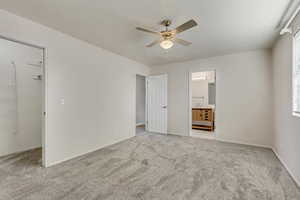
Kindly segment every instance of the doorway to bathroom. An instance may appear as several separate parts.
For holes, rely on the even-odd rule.
[[[193,72],[190,75],[190,116],[191,118],[189,126],[190,126],[190,135],[195,137],[199,136],[200,137],[204,137],[210,139],[214,139],[215,135],[215,131],[216,125],[215,121],[216,111],[216,71],[214,70],[207,71]]]
[[[43,165],[44,155],[43,147],[44,123],[44,105],[45,100],[44,93],[44,49],[33,45],[2,37],[0,37],[0,122],[0,156],[4,161],[6,157],[13,161],[14,156],[18,157],[22,156],[22,161],[36,165]]]

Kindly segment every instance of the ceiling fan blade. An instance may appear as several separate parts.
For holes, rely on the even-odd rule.
[[[160,43],[161,41],[161,39],[157,40],[145,46],[147,47],[151,47],[155,45]]]
[[[188,46],[192,44],[192,43],[185,40],[180,39],[178,38],[174,38],[173,41],[185,46]]]
[[[145,32],[154,34],[159,35],[160,35],[160,32],[157,32],[149,30],[144,28],[138,27],[136,27],[137,30]]]
[[[196,26],[197,26],[197,24],[195,20],[189,20],[189,21],[179,26],[175,29],[176,31],[176,33],[180,33]]]

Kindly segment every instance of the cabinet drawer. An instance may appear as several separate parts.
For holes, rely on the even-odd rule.
[[[215,120],[213,118],[213,110],[211,109],[193,109],[192,112],[192,120],[195,121],[211,121]]]

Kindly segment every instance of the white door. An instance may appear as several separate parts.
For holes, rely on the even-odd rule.
[[[146,125],[147,131],[151,132],[167,134],[167,113],[168,109],[167,104],[167,75],[159,75],[157,76],[151,76],[147,77],[147,89],[146,87],[147,93],[147,123]]]

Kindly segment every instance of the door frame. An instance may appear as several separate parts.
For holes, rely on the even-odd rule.
[[[215,127],[211,137],[209,137],[209,139],[217,139],[217,130],[216,132],[217,126],[217,122],[216,118],[217,114],[216,115],[217,107],[217,79],[218,81],[217,74],[217,70],[216,68],[212,68],[206,67],[208,68],[202,68],[198,70],[190,70],[188,73],[188,79],[187,77],[188,83],[188,122],[188,135],[191,136],[192,136],[192,86],[191,88],[192,82],[192,74],[194,73],[201,72],[214,71],[215,73],[215,83],[216,87],[215,105],[214,121]],[[204,136],[204,138],[207,138],[207,137]],[[201,137],[200,135],[199,137]]]
[[[47,60],[47,48],[38,45],[23,41],[8,37],[1,35],[0,34],[0,39],[2,39],[13,42],[23,45],[32,47],[38,49],[42,50],[43,54],[43,59],[42,57],[43,62],[42,67],[42,111],[41,115],[42,127],[42,131],[41,135],[42,139],[41,144],[42,142],[42,167],[46,167],[47,166],[46,161],[46,143],[47,145],[46,136],[48,131],[47,130],[47,105],[48,83],[47,85],[48,81]]]

